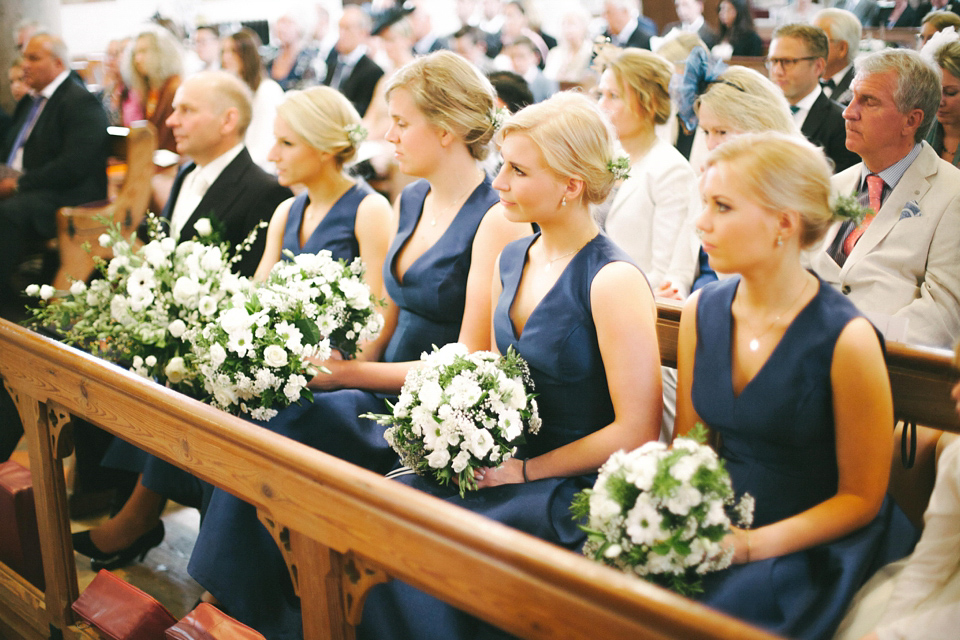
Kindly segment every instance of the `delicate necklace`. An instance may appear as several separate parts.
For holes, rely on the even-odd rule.
[[[759,349],[760,339],[764,336],[774,327],[781,317],[794,307],[804,294],[809,281],[805,281],[803,286],[798,296],[792,301],[790,305],[783,310],[761,333],[755,334],[748,344],[750,351],[755,352]]]
[[[548,259],[546,263],[543,267],[545,271],[551,270],[553,264],[558,261],[577,253],[590,242],[589,239],[588,241],[576,248],[572,250],[554,258]]]
[[[430,222],[431,227],[435,227],[439,218],[444,216],[450,212],[455,206],[471,192],[476,188],[471,186],[448,206],[444,208],[442,212],[435,214]]]

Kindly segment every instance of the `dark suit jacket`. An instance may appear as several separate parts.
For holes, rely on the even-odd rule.
[[[342,79],[339,89],[343,95],[349,99],[354,105],[361,117],[365,115],[371,101],[377,83],[384,73],[382,69],[370,58],[365,53],[353,68],[349,77]],[[339,54],[334,48],[327,57],[327,74],[323,84],[331,86]]]
[[[821,92],[809,111],[801,129],[802,133],[813,143],[823,148],[824,152],[835,164],[835,173],[843,170],[860,161],[858,156],[845,147],[845,129],[841,106],[834,102]]]
[[[709,26],[705,21],[698,31],[697,34],[707,47],[711,48],[719,42],[719,34]],[[660,33],[665,37],[673,28],[682,29],[682,22],[678,21],[667,24]]]
[[[23,148],[23,173],[18,182],[20,193],[43,192],[53,205],[49,221],[52,226],[53,215],[57,208],[101,200],[106,197],[106,163],[108,151],[107,118],[100,101],[80,85],[68,77],[56,90],[47,102]],[[32,101],[25,97],[17,105],[13,120],[0,147],[0,163],[5,161],[32,106]],[[56,231],[52,227],[46,230],[51,235]]]
[[[833,91],[830,99],[838,103],[843,107],[850,103],[852,96],[850,89],[851,84],[856,72],[855,66],[851,66],[844,75]]]
[[[637,23],[637,27],[622,48],[632,47],[637,48],[650,49],[650,38],[656,34],[656,29],[655,25],[650,19],[643,16],[638,16]],[[603,34],[607,37],[613,39],[612,33],[608,30]]]
[[[222,172],[209,188],[201,201],[182,229],[180,241],[190,240],[196,236],[194,225],[200,218],[215,217],[220,220],[225,228],[223,240],[235,247],[242,242],[253,228],[262,221],[269,221],[278,204],[293,195],[289,189],[278,184],[275,178],[265,172],[253,162],[245,147],[241,152]],[[252,276],[261,259],[266,239],[266,229],[260,229],[256,243],[242,258],[235,269],[241,275]],[[192,161],[179,171],[172,186],[170,196],[161,216],[169,221],[185,176],[197,167]],[[141,226],[141,238],[145,229]]]

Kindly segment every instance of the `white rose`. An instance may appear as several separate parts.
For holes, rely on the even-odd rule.
[[[179,339],[183,335],[186,330],[186,325],[183,320],[178,318],[173,321],[168,325],[167,329],[172,336]]]
[[[40,290],[40,286],[36,284],[31,284],[26,287],[25,291],[26,295],[33,297],[39,296]]]
[[[164,248],[160,241],[154,240],[145,245],[142,250],[142,254],[147,262],[154,268],[158,268],[166,262],[168,253]]]
[[[174,301],[178,304],[184,305],[188,305],[199,293],[200,288],[199,283],[195,280],[186,276],[181,276],[176,281],[172,292]]]
[[[224,347],[218,343],[210,346],[208,353],[212,366],[219,368],[221,366],[227,357],[227,353]]]
[[[70,293],[73,295],[78,296],[85,292],[87,288],[85,283],[81,280],[75,280],[71,285],[70,289]]]
[[[52,286],[48,285],[42,285],[39,290],[39,294],[40,298],[44,300],[48,300],[54,296],[55,290]]]
[[[422,406],[431,411],[436,411],[442,400],[443,391],[438,382],[431,380],[425,382],[419,391],[419,399]]]
[[[370,307],[370,291],[366,284],[355,278],[342,280],[338,285],[352,308],[362,310]]]
[[[107,233],[104,233],[99,236],[98,241],[99,245],[103,247],[109,247],[112,242],[111,236]]]
[[[245,308],[239,307],[234,307],[229,309],[220,316],[219,322],[224,331],[231,335],[248,330],[252,326],[253,320]]]
[[[268,366],[276,368],[282,367],[286,365],[288,361],[288,356],[286,350],[282,347],[278,345],[269,345],[264,350],[264,361]]]
[[[176,356],[170,360],[164,369],[164,373],[170,383],[177,384],[186,378],[186,367],[184,359],[182,357]]]
[[[212,226],[211,221],[207,218],[201,218],[194,224],[194,228],[198,235],[202,237],[206,237],[212,233]]]
[[[440,447],[432,452],[427,458],[427,461],[430,467],[436,469],[440,469],[445,468],[450,461],[450,455],[446,447]]]
[[[492,437],[489,432],[484,429],[478,429],[469,436],[469,450],[475,457],[482,460],[487,454],[493,446],[494,442]]]
[[[198,309],[201,314],[206,317],[211,317],[216,312],[218,307],[215,299],[210,296],[204,296],[199,300]]]
[[[460,473],[470,464],[470,453],[464,449],[454,457],[452,464],[452,468],[455,473]]]
[[[220,270],[222,266],[223,262],[222,252],[220,248],[215,246],[208,249],[204,254],[199,265],[206,271],[213,272]]]

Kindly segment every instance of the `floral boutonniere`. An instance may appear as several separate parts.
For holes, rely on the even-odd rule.
[[[859,226],[867,216],[876,215],[871,207],[861,205],[856,195],[842,195],[837,197],[833,205],[833,214],[835,218],[843,220],[852,220],[856,226]]]

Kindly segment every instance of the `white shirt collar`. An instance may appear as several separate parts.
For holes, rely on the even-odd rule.
[[[687,32],[696,33],[702,27],[704,23],[704,19],[701,14],[696,20],[689,24],[685,24],[681,23],[682,29]]]
[[[348,54],[339,54],[339,61],[346,67],[354,67],[361,57],[367,53],[367,45],[361,44]]]
[[[70,69],[67,69],[54,78],[50,83],[39,92],[40,95],[49,100],[57,89],[68,77],[70,73]]]
[[[813,90],[807,95],[796,103],[797,110],[793,115],[798,126],[802,126],[812,106],[819,97],[822,92],[821,86],[817,83]]]
[[[829,78],[834,81],[835,85],[839,85],[843,78],[853,65],[852,64],[845,67],[837,73]]]
[[[194,170],[197,179],[202,178],[207,185],[213,184],[222,172],[240,153],[245,145],[241,142],[229,150],[219,156],[207,164],[203,166],[198,165]]]
[[[625,45],[634,32],[639,27],[638,18],[633,18],[628,22],[620,32],[620,33],[615,36],[616,43],[621,46]]]

